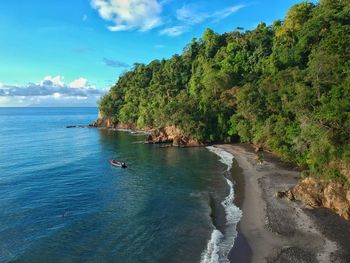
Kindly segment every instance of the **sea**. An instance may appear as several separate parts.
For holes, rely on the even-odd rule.
[[[97,118],[98,108],[0,108],[0,262],[173,262],[229,262],[227,256],[234,243],[237,234],[236,227],[242,213],[234,204],[234,182],[231,177],[232,155],[214,147],[185,148],[165,147],[143,144],[146,135],[127,132],[93,128],[65,128],[70,125],[87,125]],[[110,166],[110,159],[126,162],[129,168],[124,169]]]

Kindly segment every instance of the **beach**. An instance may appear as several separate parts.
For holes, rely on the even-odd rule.
[[[278,191],[285,191],[297,183],[300,171],[294,166],[281,161],[271,153],[264,152],[264,161],[259,163],[253,147],[248,145],[237,144],[233,145],[218,145],[214,146],[233,154],[235,160],[232,172],[235,183],[236,204],[243,212],[242,218],[238,225],[238,236],[229,255],[230,262],[350,262],[350,246],[348,239],[350,232],[350,223],[327,209],[311,209],[299,203],[275,197]]]

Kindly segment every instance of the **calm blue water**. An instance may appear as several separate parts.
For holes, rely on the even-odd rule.
[[[199,262],[214,229],[211,217],[212,210],[210,203],[221,202],[230,191],[222,173],[227,167],[218,161],[218,157],[204,148],[180,149],[140,144],[144,136],[120,132],[87,128],[67,129],[65,125],[89,124],[97,117],[97,108],[0,108],[0,262]],[[108,161],[113,158],[127,162],[129,169],[112,168]]]

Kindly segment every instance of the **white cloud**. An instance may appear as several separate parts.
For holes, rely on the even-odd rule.
[[[89,85],[88,80],[82,77],[72,81],[68,84],[64,83],[64,76],[46,76],[43,80],[38,83],[32,83],[22,86],[11,85],[3,84],[0,88],[0,106],[27,106],[31,105],[44,106],[53,106],[57,105],[64,106],[95,106],[98,99],[107,92],[107,89],[99,89],[94,86]]]
[[[219,21],[235,13],[241,9],[245,7],[245,5],[236,5],[234,6],[233,6],[226,8],[222,10],[216,11],[211,17],[215,22],[218,21]]]
[[[73,81],[69,84],[70,87],[75,88],[82,88],[87,86],[88,84],[88,80],[84,78],[80,78],[78,79],[77,79]]]
[[[165,24],[168,26],[158,32],[162,35],[173,36],[171,37],[178,36],[190,30],[193,25],[201,23],[207,20],[214,22],[220,21],[236,12],[246,6],[242,5],[235,5],[217,11],[199,10],[203,5],[198,2],[183,5],[180,9],[176,10],[176,14],[170,14],[163,24],[161,15],[164,6],[173,0],[90,0],[93,8],[97,10],[101,18],[112,23],[106,27],[111,31],[115,32],[132,30],[147,31]]]
[[[176,18],[180,21],[184,22],[188,24],[196,24],[200,23],[206,19],[207,19],[209,15],[208,14],[197,11],[196,12],[196,7],[192,5],[184,5],[184,6],[176,11]]]
[[[63,86],[64,84],[64,77],[59,75],[58,76],[52,77],[53,76],[48,76],[44,77],[44,79],[39,83],[42,85],[48,85],[59,86]]]
[[[246,5],[237,5],[228,7],[217,11],[211,12],[205,12],[202,10],[200,10],[200,6],[195,4],[185,4],[180,9],[176,10],[176,19],[182,25],[177,25],[165,28],[160,31],[160,35],[165,35],[173,37],[178,36],[184,33],[189,31],[195,25],[203,22],[209,20],[212,22],[217,22],[229,16],[238,11]]]
[[[186,26],[174,26],[172,27],[166,28],[160,31],[161,36],[162,35],[165,35],[173,37],[178,36],[188,31],[190,29]]]
[[[62,95],[60,93],[56,92],[55,93],[54,92],[52,96],[54,97],[52,98],[59,99]]]
[[[244,5],[237,5],[228,7],[211,13],[199,11],[197,6],[193,4],[185,5],[176,11],[176,19],[184,24],[181,26],[176,26],[161,31],[161,34],[165,35],[174,36],[178,36],[185,32],[187,32],[191,26],[201,23],[207,20],[211,20],[213,22],[217,22],[235,13],[239,10],[246,6]]]
[[[1,97],[0,95],[0,106],[4,107],[9,106],[16,106],[18,105],[18,101],[12,100],[11,98],[7,97]]]
[[[99,14],[104,20],[111,21],[114,25],[107,27],[111,31],[119,31],[132,30],[147,31],[161,25],[161,19],[160,15],[162,11],[162,4],[156,0],[91,0],[92,5],[99,13]]]
[[[198,11],[198,8],[194,5],[184,5],[184,6],[176,11],[176,16],[178,20],[186,23],[191,25],[200,23],[208,19],[210,19],[213,21],[219,21],[229,16],[246,6],[244,5],[239,5],[231,6],[221,10],[216,11],[212,13]]]

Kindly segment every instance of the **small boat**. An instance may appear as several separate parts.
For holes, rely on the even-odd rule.
[[[110,163],[114,166],[123,168],[127,168],[127,165],[123,162],[119,162],[114,160],[110,160]]]

